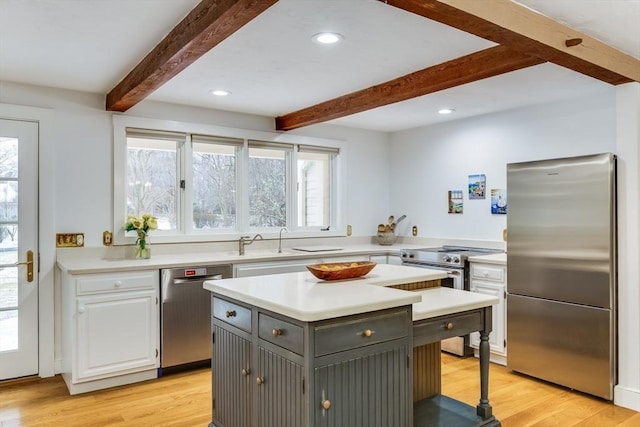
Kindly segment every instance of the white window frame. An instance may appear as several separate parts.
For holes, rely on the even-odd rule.
[[[334,156],[329,165],[330,195],[329,201],[330,205],[330,211],[329,213],[330,223],[322,225],[322,227],[330,227],[329,231],[338,225],[336,220],[338,213],[335,207],[338,206],[338,189],[336,183],[338,183],[338,163],[340,150],[336,147],[320,146],[302,144],[298,144],[294,152],[292,162],[292,180],[297,180],[297,173],[298,153],[303,152],[312,152],[329,154]],[[317,227],[302,227],[297,225],[298,211],[297,197],[293,196],[295,202],[293,207],[295,210],[292,215],[287,217],[291,221],[295,222],[294,229],[300,231],[312,231],[317,230]]]
[[[246,141],[239,138],[225,138],[239,141],[237,142],[224,142],[225,137],[204,135],[200,135],[193,133],[188,135],[185,153],[185,162],[182,166],[186,182],[193,184],[192,167],[187,168],[186,160],[188,157],[190,163],[193,156],[193,142],[202,143],[210,142],[216,144],[226,144],[235,146],[236,166],[235,176],[236,184],[236,229],[232,230],[228,229],[221,229],[199,230],[193,228],[193,191],[184,192],[183,215],[185,227],[184,235],[198,235],[211,237],[218,235],[223,235],[231,233],[235,233],[242,228],[241,223],[243,216],[243,209],[241,209],[241,195],[239,190],[244,187],[241,183],[243,164],[241,160],[244,155],[245,150]]]
[[[190,191],[181,196],[182,201],[178,208],[183,221],[175,231],[166,231],[154,230],[152,234],[153,243],[180,243],[224,241],[237,240],[240,236],[260,232],[266,239],[277,237],[280,227],[252,228],[248,227],[248,199],[246,195],[248,190],[248,151],[249,141],[294,145],[288,158],[287,195],[287,238],[306,237],[332,237],[345,236],[344,205],[344,190],[346,183],[341,179],[346,150],[342,141],[296,135],[250,130],[203,124],[144,118],[113,114],[113,217],[114,245],[135,244],[135,237],[126,235],[123,228],[126,215],[126,190],[125,185],[127,153],[126,128],[133,128],[185,133],[187,137],[179,153],[182,179],[191,182],[191,169],[184,166],[191,163],[191,151],[190,136],[194,134],[239,139],[244,141],[243,145],[237,149],[236,156],[237,213],[236,230],[192,230],[192,201]],[[297,203],[296,198],[297,176],[297,146],[315,147],[319,150],[325,148],[340,153],[332,163],[331,172],[331,222],[329,230],[322,230],[318,227],[297,227]]]

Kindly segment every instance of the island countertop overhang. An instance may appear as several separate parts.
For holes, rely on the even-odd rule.
[[[316,321],[413,304],[413,321],[446,314],[497,304],[499,299],[490,296],[444,288],[435,288],[436,292],[422,291],[416,292],[390,288],[389,286],[442,279],[446,277],[446,273],[438,270],[392,265],[379,265],[366,276],[356,279],[337,281],[323,281],[316,278],[308,272],[292,273],[231,279],[213,280],[204,282],[204,288],[219,295],[230,298],[305,322]]]

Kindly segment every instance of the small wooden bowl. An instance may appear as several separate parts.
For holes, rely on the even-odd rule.
[[[376,266],[376,262],[366,261],[352,262],[329,263],[310,265],[306,267],[313,275],[319,279],[328,281],[333,280],[341,280],[355,278],[363,276],[367,274]]]

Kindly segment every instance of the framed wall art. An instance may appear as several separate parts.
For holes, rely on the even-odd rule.
[[[491,214],[507,214],[507,194],[505,189],[491,189]]]
[[[448,193],[448,213],[453,214],[463,214],[463,194],[464,194],[463,190],[449,190]]]
[[[486,174],[476,174],[474,175],[469,175],[468,185],[469,199],[485,199],[486,187]]]

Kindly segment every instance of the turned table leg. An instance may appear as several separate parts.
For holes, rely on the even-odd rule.
[[[485,420],[492,417],[492,408],[489,402],[488,395],[489,373],[489,360],[490,356],[489,335],[491,331],[491,307],[485,310],[485,326],[482,331],[480,331],[479,356],[480,362],[480,378],[481,394],[476,413]]]

